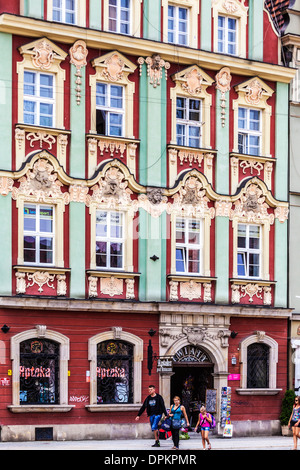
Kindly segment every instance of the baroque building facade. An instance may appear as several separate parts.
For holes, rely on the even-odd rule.
[[[174,395],[180,395],[195,426],[199,405],[210,401],[221,434],[226,421],[233,423],[235,434],[278,432],[281,402],[287,383],[289,321],[292,313],[288,300],[288,165],[289,85],[296,72],[281,63],[280,44],[281,32],[276,29],[282,11],[261,0],[71,0],[14,0],[8,4],[0,1],[1,83],[1,137],[0,210],[6,222],[0,233],[2,248],[0,299],[1,440],[38,439],[42,436],[54,439],[114,438],[117,430],[131,436],[148,436],[150,429],[146,418],[137,424],[134,420],[151,383],[155,384],[169,406]],[[231,403],[224,409],[223,392],[231,391]]]

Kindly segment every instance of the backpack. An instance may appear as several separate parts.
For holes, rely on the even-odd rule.
[[[210,425],[211,429],[214,429],[216,426],[216,422],[215,418],[211,413],[210,416],[212,419],[212,421]]]

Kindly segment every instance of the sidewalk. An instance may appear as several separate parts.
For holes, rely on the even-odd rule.
[[[91,441],[87,440],[83,441],[49,441],[15,442],[0,442],[0,451],[5,450],[91,450],[114,451],[152,451],[150,452],[170,451],[174,444],[171,439],[161,441],[161,446],[158,448],[152,448],[153,440],[145,439],[127,440],[123,440]],[[212,450],[230,450],[291,450],[293,447],[293,441],[292,437],[276,436],[240,437],[224,438],[211,435],[210,438]],[[201,437],[197,434],[191,433],[191,438],[188,440],[180,440],[180,451],[197,451],[202,450],[202,446]],[[300,451],[300,441],[298,447]]]

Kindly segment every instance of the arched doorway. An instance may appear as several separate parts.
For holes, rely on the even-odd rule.
[[[178,396],[181,398],[181,403],[185,406],[191,425],[195,426],[198,418],[199,410],[199,406],[206,403],[206,390],[213,388],[213,381],[214,365],[208,353],[198,346],[192,345],[187,345],[179,349],[173,357],[173,374],[171,380],[171,397]]]

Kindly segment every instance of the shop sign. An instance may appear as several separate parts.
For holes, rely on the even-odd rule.
[[[30,377],[45,377],[49,378],[51,374],[51,372],[50,368],[46,368],[41,366],[37,367],[32,366],[31,368],[22,366],[20,366],[20,377],[25,377],[25,379],[29,378]]]
[[[97,376],[102,379],[104,378],[111,377],[117,377],[124,378],[125,376],[125,368],[121,368],[117,367],[113,368],[107,368],[97,367]]]
[[[173,363],[172,359],[165,358],[159,359],[161,358],[158,358],[157,363],[157,371],[158,373],[163,372],[172,372],[173,370]]]

